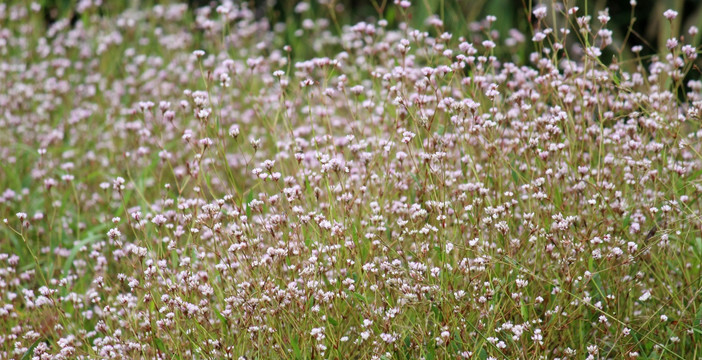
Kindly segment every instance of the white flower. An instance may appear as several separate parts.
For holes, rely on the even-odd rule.
[[[540,6],[533,10],[533,15],[538,19],[542,19],[546,17],[547,13],[547,8],[544,6]]]
[[[678,13],[678,12],[671,9],[668,9],[663,13],[664,17],[670,21],[671,21],[677,17]]]

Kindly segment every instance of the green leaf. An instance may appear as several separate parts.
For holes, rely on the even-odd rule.
[[[367,303],[368,302],[366,298],[363,295],[353,292],[352,295],[361,301],[365,303]]]
[[[511,172],[512,178],[515,184],[519,184],[519,178],[517,173],[513,168]]]
[[[216,309],[214,309],[214,311],[217,316],[225,325],[229,323],[228,322],[226,318],[221,314],[221,312]]]
[[[153,340],[157,348],[160,352],[164,353],[166,352],[166,348],[163,342],[160,338],[154,338],[154,340]]]
[[[702,169],[695,171],[689,174],[687,178],[688,181],[691,181],[697,179],[701,174],[702,176]]]
[[[291,339],[291,344],[293,348],[293,354],[296,360],[297,359],[302,359],[302,356],[299,344],[299,338],[296,336]]]
[[[249,220],[251,219],[252,211],[249,204],[250,204],[253,199],[254,195],[253,196],[253,191],[249,191],[248,195],[247,193],[247,198],[245,206],[246,206],[246,215]]]
[[[101,238],[101,234],[97,232],[104,230],[108,225],[104,224],[100,225],[92,230],[96,232],[90,234],[85,238],[74,245],[69,255],[66,259],[62,270],[64,275],[67,275],[70,269],[73,264],[73,261],[82,247],[92,243],[96,241]]]
[[[483,360],[486,360],[488,356],[486,351],[485,348],[481,348],[479,355],[479,358]]]
[[[443,315],[435,303],[432,303],[431,308],[431,310],[436,318],[438,322],[443,322]]]
[[[338,321],[332,317],[331,316],[327,316],[327,319],[329,323],[333,326],[338,326]]]
[[[432,338],[428,340],[427,349],[427,354],[426,359],[429,360],[433,360],[435,357],[435,343]]]
[[[33,352],[36,347],[41,340],[42,339],[37,339],[28,349],[23,355],[20,360],[26,360],[31,359]]]

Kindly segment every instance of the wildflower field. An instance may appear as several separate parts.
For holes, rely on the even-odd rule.
[[[671,35],[660,46],[636,43],[636,32],[613,33],[607,9],[592,14],[567,2],[524,2],[524,30],[497,31],[501,16],[482,16],[469,24],[444,23],[451,11],[441,0],[440,14],[427,13],[426,1],[372,1],[378,13],[362,22],[346,23],[341,4],[327,0],[295,3],[287,19],[272,21],[257,3],[217,2],[198,7],[175,3],[107,10],[98,1],[80,0],[65,14],[49,19],[41,2],[11,1],[0,7],[0,359],[702,359],[702,92],[697,27],[680,29],[677,8],[654,14]]]

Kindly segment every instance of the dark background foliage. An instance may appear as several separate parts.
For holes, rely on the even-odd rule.
[[[614,44],[604,51],[603,61],[609,64],[615,57],[620,61],[633,57],[630,50],[633,45],[643,45],[642,53],[644,60],[655,54],[664,55],[666,40],[672,36],[689,37],[687,30],[693,25],[702,28],[702,2],[697,0],[638,0],[633,10],[629,0],[577,0],[558,3],[567,7],[578,6],[580,15],[590,14],[595,22],[599,12],[608,9],[611,20],[607,27],[613,31]],[[495,15],[498,20],[491,26],[504,38],[510,29],[518,30],[530,38],[532,34],[531,10],[539,4],[552,5],[557,2],[525,0],[414,0],[408,13],[411,26],[421,28],[425,19],[432,14],[440,16],[444,22],[445,30],[457,36],[469,36],[474,24],[488,15]],[[269,0],[265,1],[247,1],[249,8],[254,9],[258,17],[266,17],[273,23],[285,23],[287,32],[286,39],[291,45],[302,45],[304,49],[304,39],[295,38],[294,31],[300,28],[303,20],[307,18],[329,18],[340,24],[351,24],[361,21],[372,21],[381,17],[389,21],[391,27],[404,18],[399,16],[397,6],[393,6],[393,0],[344,0],[310,1],[310,10],[301,15],[293,11],[299,0]],[[46,22],[50,23],[61,17],[69,16],[75,21],[78,16],[73,12],[78,0],[42,0]],[[130,7],[138,8],[171,3],[176,1],[136,0],[104,0],[99,13],[104,15],[118,13]],[[217,5],[217,1],[199,0],[186,0],[190,8]],[[679,11],[679,15],[671,24],[661,15],[667,8]],[[692,43],[698,44],[702,34],[697,34]],[[298,51],[297,56],[304,57],[311,55]],[[332,27],[331,31],[340,31],[340,27]],[[527,40],[525,45],[529,51],[531,44]],[[529,52],[523,50],[522,57]],[[558,29],[563,24],[555,24]]]

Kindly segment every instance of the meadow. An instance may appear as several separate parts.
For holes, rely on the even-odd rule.
[[[610,30],[611,13],[553,2],[525,3],[522,30],[501,24],[500,14],[481,16],[460,26],[444,24],[454,12],[441,1],[434,14],[420,0],[372,1],[378,13],[360,22],[347,22],[340,3],[324,0],[296,3],[281,22],[245,2],[224,2],[202,6],[173,3],[105,10],[100,1],[82,0],[50,21],[41,3],[15,1],[0,6],[0,359],[647,359],[700,359],[702,355],[702,90],[697,27],[682,28],[679,11],[667,8],[654,14],[667,37],[657,44],[639,43],[633,24],[623,33]]]

